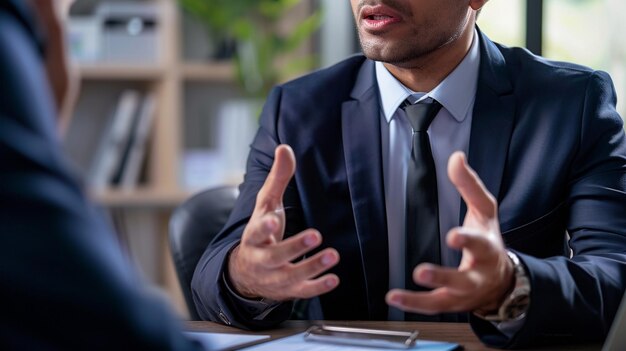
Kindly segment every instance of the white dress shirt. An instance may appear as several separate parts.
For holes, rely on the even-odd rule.
[[[446,266],[457,267],[460,261],[460,253],[449,249],[445,244],[445,236],[450,229],[459,225],[461,199],[457,191],[447,176],[447,165],[449,157],[456,150],[468,152],[473,109],[476,92],[480,60],[479,37],[476,32],[470,49],[462,61],[439,85],[429,92],[413,92],[391,75],[381,62],[376,62],[376,77],[380,93],[383,164],[389,251],[389,288],[404,288],[405,264],[405,194],[408,163],[412,144],[412,130],[404,111],[398,107],[408,98],[413,103],[428,99],[435,99],[443,106],[428,129],[437,175],[439,220],[442,264]],[[389,320],[403,320],[404,312],[390,306]]]

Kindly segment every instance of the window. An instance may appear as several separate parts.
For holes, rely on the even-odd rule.
[[[543,53],[545,57],[552,59],[572,62],[588,66],[592,68],[606,71],[611,75],[618,94],[618,110],[623,118],[626,118],[626,106],[624,102],[626,98],[626,38],[623,34],[626,30],[626,23],[623,19],[623,15],[626,11],[626,2],[622,0],[544,0],[544,14]]]
[[[479,28],[493,41],[509,46],[516,46],[525,47],[526,17],[526,0],[498,0],[496,1],[489,1],[484,7],[477,21]]]

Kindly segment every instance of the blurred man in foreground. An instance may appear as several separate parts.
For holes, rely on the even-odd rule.
[[[178,320],[160,299],[149,295],[121,251],[112,232],[96,213],[71,172],[65,156],[62,152],[58,133],[60,116],[69,114],[73,84],[64,54],[63,33],[59,20],[61,0],[35,0],[31,3],[19,0],[0,0],[0,312],[0,350],[74,349],[141,350],[198,350],[200,346],[184,338]]]

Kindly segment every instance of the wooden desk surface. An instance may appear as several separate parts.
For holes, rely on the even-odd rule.
[[[466,351],[498,350],[484,346],[474,334],[468,324],[462,323],[435,323],[413,322],[375,321],[348,321],[344,322],[336,321],[332,321],[327,324],[364,328],[399,330],[408,331],[417,329],[421,339],[444,341],[453,342],[461,344]],[[321,324],[321,322],[309,321],[288,321],[280,325],[279,328],[257,332],[244,331],[234,328],[211,322],[199,321],[188,321],[186,324],[187,329],[191,331],[201,331],[227,333],[237,333],[266,335],[270,335],[272,339],[280,338],[305,331],[312,323]],[[547,351],[564,350],[578,350],[582,351],[591,350],[598,350],[602,347],[598,344],[583,345],[576,344],[574,345],[566,345],[559,347],[536,348],[531,350],[543,350]]]

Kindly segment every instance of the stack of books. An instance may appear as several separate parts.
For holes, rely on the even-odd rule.
[[[143,94],[135,90],[125,90],[121,94],[116,105],[110,115],[107,126],[102,136],[88,174],[88,183],[91,188],[97,191],[115,187],[127,190],[135,189],[138,185],[145,158],[156,108],[155,96],[151,93]]]

